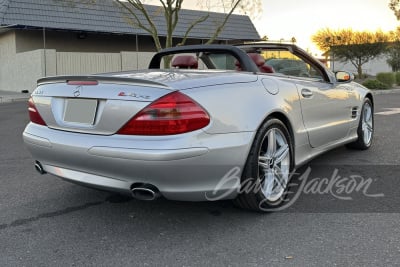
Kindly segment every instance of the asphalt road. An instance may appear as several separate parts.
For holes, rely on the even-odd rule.
[[[377,198],[362,196],[362,202],[354,200],[341,200],[331,194],[300,197],[298,202],[286,211],[264,214],[243,211],[236,208],[228,201],[205,203],[174,202],[162,199],[152,202],[144,202],[120,197],[114,194],[89,189],[65,182],[49,175],[41,176],[34,171],[32,158],[23,145],[21,135],[28,120],[25,103],[0,104],[0,266],[229,266],[351,266],[400,266],[400,202],[398,193],[400,156],[400,114],[376,115],[376,130],[373,148],[367,151],[354,151],[341,147],[318,158],[311,162],[312,166],[335,166],[348,175],[357,174],[365,178],[372,177],[373,184],[368,190],[369,195],[383,193],[383,197]],[[376,112],[388,111],[383,108],[400,108],[400,94],[376,95]]]

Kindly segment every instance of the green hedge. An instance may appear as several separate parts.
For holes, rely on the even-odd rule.
[[[378,73],[376,77],[377,80],[385,84],[389,87],[392,87],[395,82],[395,77],[394,73],[390,72],[391,73],[388,72],[384,73]]]
[[[400,85],[400,72],[396,72],[395,75],[396,84],[399,85]]]
[[[378,80],[368,80],[364,82],[363,85],[369,89],[389,89],[390,87],[386,84]]]

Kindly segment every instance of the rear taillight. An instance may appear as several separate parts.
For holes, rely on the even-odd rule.
[[[122,127],[116,134],[129,135],[171,135],[184,133],[194,131],[203,128],[209,124],[210,120],[209,116],[205,110],[197,103],[189,97],[179,92],[174,92],[162,97],[143,109]]]
[[[28,102],[28,107],[29,115],[31,122],[41,125],[46,126],[46,124],[39,113],[36,107],[32,98],[33,97],[31,97]]]

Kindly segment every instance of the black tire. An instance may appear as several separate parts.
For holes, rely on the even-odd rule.
[[[288,129],[279,119],[271,118],[263,124],[257,133],[254,140],[241,177],[241,190],[239,195],[234,201],[235,205],[241,208],[259,211],[271,211],[281,205],[284,201],[290,176],[293,166],[293,145]],[[273,159],[265,161],[265,165],[274,166],[280,163],[281,177],[283,177],[283,169],[285,169],[285,176],[287,172],[286,184],[281,186],[280,182],[285,179],[280,179],[279,184],[277,179],[273,179],[264,172],[275,170],[275,167],[270,167],[260,166],[259,161],[265,160],[264,158],[270,158],[268,150],[275,151],[267,145],[271,139],[270,134],[275,135],[278,141],[278,135],[282,145],[280,147],[277,140],[275,144],[276,155],[281,154],[280,151],[285,151],[285,158],[279,162]],[[265,191],[270,192],[262,186],[267,186],[264,182],[273,180],[271,188],[276,188],[278,192],[274,196],[272,193],[269,195],[270,199],[266,196]],[[283,187],[283,191],[280,197],[280,193]],[[272,175],[278,178],[278,175]],[[282,144],[286,142],[286,145]]]
[[[347,148],[353,149],[364,150],[369,149],[372,144],[373,137],[374,131],[374,110],[373,105],[370,99],[366,98],[363,103],[361,111],[359,123],[357,131],[358,139],[355,141],[346,145]],[[368,106],[370,109],[370,117],[371,115],[369,122],[366,121],[368,118],[365,117],[365,113]],[[369,125],[368,128],[370,129],[370,137],[366,136],[366,133],[368,131],[362,128],[368,126],[365,125]]]

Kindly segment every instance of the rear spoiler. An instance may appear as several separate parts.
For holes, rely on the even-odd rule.
[[[49,84],[54,83],[67,83],[70,81],[92,82],[95,81],[103,83],[111,83],[122,84],[137,85],[153,87],[171,88],[165,84],[144,79],[132,78],[127,77],[109,76],[102,76],[90,75],[88,76],[57,76],[47,77],[41,78],[37,80],[37,85]]]

